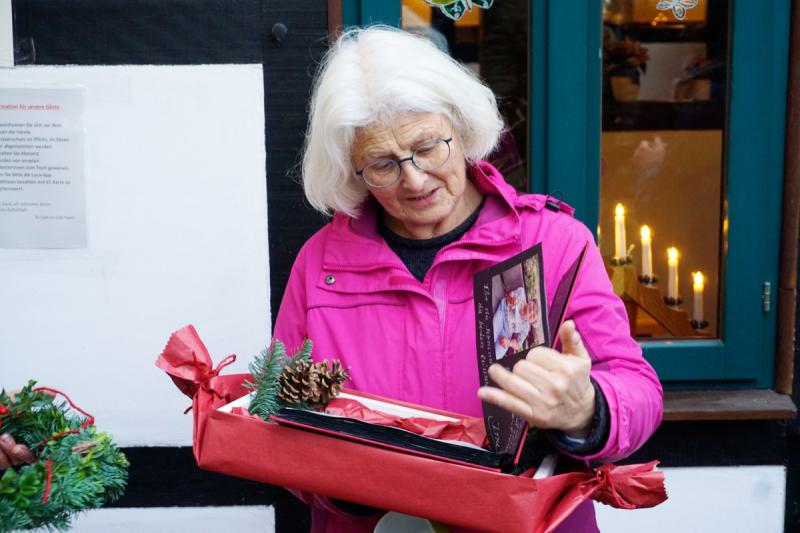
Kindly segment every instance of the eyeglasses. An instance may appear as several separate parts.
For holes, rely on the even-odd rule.
[[[430,171],[438,169],[448,161],[450,154],[450,143],[453,137],[445,139],[438,138],[429,140],[412,151],[410,156],[399,160],[388,158],[377,159],[355,173],[371,188],[384,188],[393,185],[399,180],[401,173],[401,164],[409,160],[419,171]]]

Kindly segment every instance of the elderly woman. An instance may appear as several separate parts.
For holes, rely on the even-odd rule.
[[[472,290],[474,273],[542,242],[546,294],[551,299],[555,285],[592,235],[565,204],[553,209],[543,196],[517,193],[484,158],[494,149],[503,126],[493,94],[472,73],[425,40],[392,28],[374,28],[346,31],[326,55],[313,92],[302,170],[304,190],[309,203],[324,214],[334,214],[330,223],[309,239],[297,255],[278,315],[274,336],[291,346],[298,346],[306,336],[314,341],[316,357],[338,357],[349,367],[355,389],[480,417],[482,400],[498,404],[525,417],[532,426],[548,429],[554,443],[565,453],[595,463],[623,458],[641,446],[659,425],[662,408],[661,388],[653,369],[643,360],[638,344],[631,338],[623,304],[613,293],[599,251],[593,245],[584,261],[560,335],[561,351],[537,347],[510,372],[495,364],[489,374],[501,388],[479,388]],[[370,531],[381,515],[353,514],[355,507],[309,494],[302,495],[312,508],[313,531]],[[593,504],[587,502],[562,524],[560,531],[596,531]]]

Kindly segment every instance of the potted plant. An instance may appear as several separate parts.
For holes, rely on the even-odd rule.
[[[637,41],[626,38],[620,41],[604,40],[603,53],[604,66],[614,100],[621,101],[635,101],[638,97],[640,82],[640,75],[646,73],[646,64],[649,59],[648,50]]]

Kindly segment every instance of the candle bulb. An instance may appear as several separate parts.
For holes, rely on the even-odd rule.
[[[694,294],[693,303],[693,321],[699,323],[703,323],[703,301],[704,277],[702,273],[699,271],[693,273],[693,296]]]
[[[652,280],[653,276],[651,242],[651,229],[645,224],[641,229],[642,266],[642,276],[646,276]]]
[[[625,260],[627,257],[627,252],[625,226],[625,210],[621,203],[618,203],[615,208],[615,257],[619,260]]]
[[[668,255],[668,285],[667,296],[676,301],[678,300],[678,251],[674,246],[667,249]]]

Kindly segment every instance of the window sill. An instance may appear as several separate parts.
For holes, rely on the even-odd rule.
[[[702,391],[664,391],[664,421],[739,420],[769,420],[794,419],[797,414],[797,409],[789,396],[777,393],[771,390],[706,390]]]

